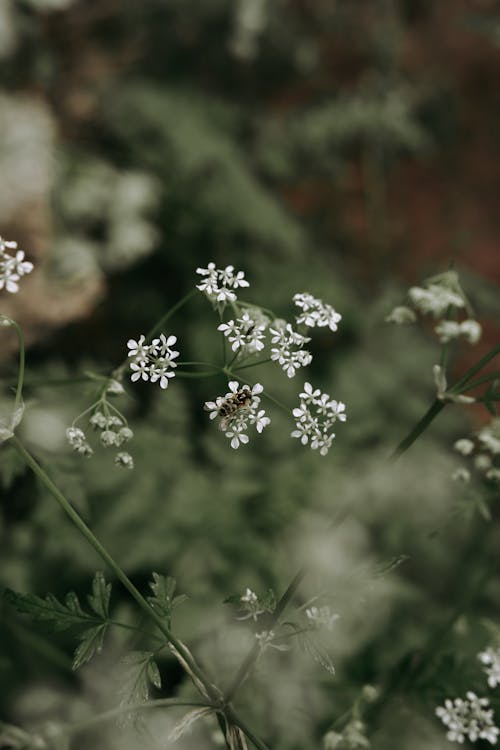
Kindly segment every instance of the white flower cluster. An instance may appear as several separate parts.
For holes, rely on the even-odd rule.
[[[500,462],[498,457],[500,456],[500,418],[492,418],[490,423],[476,433],[477,443],[469,438],[461,438],[454,443],[454,449],[464,457],[468,456],[472,458],[474,469],[485,476],[489,480],[496,483],[500,483]],[[467,482],[471,480],[471,471],[466,467],[459,467],[451,477]]]
[[[302,309],[302,313],[296,317],[297,324],[304,324],[308,327],[324,327],[328,326],[334,333],[338,328],[337,324],[341,319],[341,315],[335,311],[333,307],[308,293],[296,293],[293,298],[295,305]]]
[[[133,438],[133,432],[127,425],[122,415],[105,413],[97,408],[89,419],[89,423],[94,429],[100,431],[99,439],[102,447],[119,447]],[[76,452],[85,457],[89,457],[93,454],[93,450],[83,430],[73,425],[65,431],[69,444]],[[115,455],[114,462],[119,466],[131,469],[134,468],[133,458],[129,453],[121,451]]]
[[[8,292],[16,294],[19,290],[19,281],[21,277],[31,272],[34,266],[31,262],[24,260],[25,255],[23,251],[17,250],[17,243],[13,241],[7,241],[0,237],[0,290],[4,289]],[[14,256],[9,255],[8,250],[12,250],[16,251]]]
[[[162,333],[159,338],[155,338],[148,346],[145,342],[145,336],[141,335],[138,341],[131,339],[126,343],[129,349],[128,355],[132,360],[129,367],[133,372],[130,379],[135,382],[140,379],[154,383],[158,381],[162,389],[166,389],[169,383],[169,379],[175,376],[174,368],[178,365],[174,360],[179,356],[179,352],[172,349],[178,339],[172,335],[167,337]]]
[[[357,719],[352,719],[344,728],[341,734],[333,730],[329,731],[323,738],[323,744],[324,750],[367,750],[370,746],[370,742],[366,735],[366,729],[364,723]]]
[[[474,692],[468,691],[465,698],[446,699],[444,705],[436,708],[436,714],[448,729],[447,739],[462,744],[466,738],[471,742],[475,742],[480,739],[486,740],[491,744],[496,744],[500,731],[494,722],[493,710],[489,708],[489,700],[485,698],[478,698]]]
[[[245,273],[241,271],[235,272],[234,266],[229,265],[222,269],[216,268],[215,263],[210,262],[206,268],[197,268],[196,273],[203,277],[201,283],[197,285],[198,289],[206,294],[210,301],[215,305],[219,304],[223,305],[237,300],[237,296],[234,290],[241,287],[249,287],[249,282],[244,279]]]
[[[250,425],[254,426],[257,432],[261,433],[265,427],[269,425],[271,420],[265,414],[265,410],[259,409],[260,403],[260,395],[263,391],[263,387],[259,382],[252,387],[248,385],[240,386],[237,381],[229,381],[228,386],[230,391],[223,396],[218,396],[215,401],[205,402],[204,409],[209,412],[210,419],[220,418],[219,426],[231,443],[232,448],[237,449],[240,444],[246,444],[250,441],[247,432]]]
[[[310,443],[310,447],[314,450],[319,449],[321,455],[326,455],[336,435],[331,430],[336,421],[346,421],[345,404],[331,399],[329,395],[313,388],[307,381],[304,386],[304,391],[300,395],[300,406],[292,411],[296,424],[296,429],[291,433],[292,437],[300,439],[303,445]]]
[[[243,351],[249,354],[262,351],[264,348],[265,331],[267,326],[265,322],[258,322],[256,318],[251,317],[249,313],[245,311],[240,317],[219,325],[217,330],[221,331],[228,339],[234,352]]]
[[[449,343],[451,340],[461,338],[472,344],[476,344],[480,339],[482,331],[480,324],[476,321],[471,319],[467,319],[460,322],[449,320],[441,320],[434,329],[441,343]]]
[[[274,345],[271,349],[271,359],[277,361],[289,378],[293,378],[298,368],[308,366],[312,360],[312,356],[309,351],[303,349],[304,344],[309,342],[311,339],[293,330],[291,324],[288,323],[269,329],[272,335],[271,342]]]
[[[333,630],[334,623],[339,619],[339,615],[331,611],[330,607],[326,606],[319,607],[313,606],[306,609],[306,616],[309,622],[315,627],[321,627],[325,628],[329,631]]]
[[[484,671],[487,676],[488,685],[493,688],[500,684],[500,648],[495,648],[489,647],[478,654],[478,658],[484,666]]]
[[[460,285],[457,273],[453,270],[433,277],[424,282],[424,286],[414,286],[409,289],[408,296],[413,309],[407,306],[396,306],[385,319],[386,322],[401,324],[412,323],[416,321],[416,312],[423,314],[430,314],[436,319],[442,318],[437,324],[434,329],[441,343],[445,344],[460,338],[472,344],[476,344],[480,339],[482,331],[480,324],[476,320],[469,318],[459,321],[444,318],[452,310],[456,312],[464,310],[470,313],[470,309]]]

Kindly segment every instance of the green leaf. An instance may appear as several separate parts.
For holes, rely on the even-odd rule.
[[[87,630],[80,636],[81,641],[75,651],[72,669],[76,670],[91,659],[95,653],[100,653],[102,649],[104,636],[108,627],[107,622]]]
[[[101,572],[97,572],[94,577],[92,584],[92,593],[88,597],[89,604],[92,610],[103,619],[109,619],[109,605],[111,589],[111,584],[106,583],[104,576]]]
[[[66,595],[65,602],[61,602],[53,595],[48,593],[45,599],[32,594],[21,594],[6,588],[4,595],[5,600],[17,611],[28,615],[36,620],[52,622],[56,630],[63,630],[74,626],[87,624],[98,619],[94,616],[86,613],[81,609],[77,596],[72,592]]]
[[[165,619],[170,628],[172,610],[188,598],[184,595],[174,596],[176,585],[176,581],[171,577],[165,577],[155,572],[152,573],[153,579],[149,584],[153,593],[153,597],[148,597],[148,601],[157,614],[161,617]]]
[[[146,702],[149,700],[151,686],[161,689],[161,677],[152,652],[135,651],[128,654],[122,661],[121,685],[119,693],[120,697],[120,706],[125,707]],[[133,718],[133,714],[124,714],[123,719],[124,723]]]

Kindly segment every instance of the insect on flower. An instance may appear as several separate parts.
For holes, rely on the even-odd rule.
[[[244,411],[249,411],[253,396],[251,389],[248,385],[244,385],[233,393],[223,401],[218,410],[218,415],[222,418],[218,426],[222,431],[226,431],[229,426],[236,416]]]

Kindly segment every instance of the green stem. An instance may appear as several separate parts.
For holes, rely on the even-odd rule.
[[[435,418],[443,409],[447,402],[437,399],[435,399],[428,410],[410,432],[399,444],[390,456],[390,460],[397,460],[418,438],[427,428]]]
[[[500,371],[495,371],[495,372],[488,374],[476,379],[477,380],[470,381],[459,391],[461,392],[466,391],[483,384],[496,380],[500,378]]]
[[[479,371],[500,352],[500,344],[498,344],[478,361],[475,365],[470,368],[461,379],[448,390],[455,393],[459,393],[465,384]]]
[[[260,644],[256,641],[242,662],[233,681],[227,691],[225,697],[227,704],[231,701],[240,686],[250,673],[260,653]],[[279,601],[269,621],[268,630],[272,630],[278,621],[281,615],[288,605],[294,595],[307,572],[306,568],[301,568],[295,576]]]
[[[147,341],[157,333],[161,331],[163,327],[174,314],[180,309],[193,297],[199,293],[199,290],[193,289],[182,298],[172,307],[168,311],[149,331],[146,336]]]
[[[66,498],[15,435],[12,439],[13,445],[29,467],[51,494],[76,527],[101,558],[113,572],[147,616],[153,620],[170,645],[180,654],[208,694],[214,701],[218,697],[213,689],[211,684],[202,672],[182,643],[175,638],[161,617],[157,614],[100,542],[71,505]]]
[[[258,750],[269,750],[268,746],[265,743],[255,736],[248,726],[238,717],[230,707],[228,707],[225,712],[226,718],[238,727],[246,736],[253,744]]]
[[[19,345],[19,365],[14,407],[14,414],[17,410],[22,402],[22,392],[24,383],[25,365],[25,352],[24,337],[21,329],[16,321],[6,316],[0,316],[5,320],[9,321],[9,324],[15,328],[18,337]]]
[[[273,361],[269,358],[263,360],[244,365],[239,366],[235,368],[234,367],[234,372],[237,372],[241,370],[250,368],[254,367],[268,363]]]

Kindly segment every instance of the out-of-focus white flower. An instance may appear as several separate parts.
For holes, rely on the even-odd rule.
[[[470,471],[465,467],[459,467],[452,473],[451,477],[453,481],[465,483],[469,483],[471,478]]]
[[[447,343],[453,339],[462,338],[466,339],[469,343],[474,344],[480,340],[482,330],[480,325],[477,321],[468,319],[460,322],[449,320],[441,320],[434,329],[441,343]]]
[[[489,700],[485,698],[479,698],[471,691],[467,691],[465,699],[458,698],[445,700],[444,706],[437,707],[435,711],[437,715],[449,730],[446,735],[448,740],[463,743],[466,738],[471,742],[475,742],[479,739],[483,739],[493,744],[497,743],[499,731],[494,722],[493,710],[489,708]]]
[[[304,386],[304,390],[300,395],[300,405],[292,411],[296,424],[296,429],[290,433],[292,437],[300,439],[303,445],[310,443],[312,449],[318,449],[321,455],[326,455],[336,435],[331,430],[336,421],[346,421],[345,404],[331,399],[329,395],[313,388],[307,381]]]
[[[478,658],[484,666],[484,671],[487,676],[488,685],[493,688],[500,684],[500,648],[495,648],[489,647],[478,654]]]
[[[415,307],[422,313],[427,314],[431,314],[436,318],[441,317],[450,307],[461,308],[465,308],[465,301],[462,295],[458,291],[451,288],[443,283],[430,283],[424,287],[415,286],[410,288],[408,293],[411,301]]]
[[[8,292],[15,293],[19,292],[19,282],[21,277],[31,272],[34,267],[32,263],[25,260],[25,255],[23,251],[17,250],[17,243],[13,241],[7,241],[0,237],[0,290],[4,289]],[[8,254],[8,250],[12,250],[16,251],[14,256]]]
[[[456,441],[453,446],[455,450],[465,456],[469,455],[473,452],[474,448],[474,443],[471,439],[463,438]]]
[[[480,430],[478,434],[478,439],[486,450],[490,451],[493,454],[500,454],[500,418],[495,418],[491,420],[490,424]]]
[[[66,435],[70,446],[78,453],[86,457],[89,457],[94,453],[86,438],[85,433],[80,428],[72,426],[66,430]]]
[[[397,306],[384,318],[385,322],[389,323],[393,323],[398,325],[411,324],[415,322],[416,318],[415,312],[410,308],[406,306]]]
[[[261,433],[265,427],[269,425],[271,420],[265,414],[265,410],[259,408],[261,399],[259,394],[263,393],[263,387],[259,382],[252,387],[248,385],[241,386],[237,381],[230,381],[228,385],[230,391],[223,396],[217,396],[215,400],[205,402],[204,409],[209,412],[210,419],[220,418],[219,427],[230,441],[231,447],[236,449],[242,444],[246,444],[250,441],[247,432],[249,425],[255,426],[257,432]]]
[[[307,351],[302,348],[304,344],[310,341],[309,337],[304,336],[293,330],[291,324],[288,323],[283,326],[269,329],[272,336],[271,341],[274,345],[271,349],[271,359],[278,362],[289,378],[293,378],[298,368],[308,366],[312,360],[312,355]]]
[[[235,271],[234,266],[229,265],[222,269],[216,268],[215,263],[210,262],[206,268],[197,268],[196,273],[203,277],[201,283],[197,285],[198,289],[206,294],[212,303],[224,305],[229,302],[236,302],[237,296],[234,290],[241,287],[248,287],[249,283],[244,277],[245,275],[243,271]]]
[[[245,619],[251,618],[256,622],[258,618],[265,610],[260,604],[258,597],[251,589],[247,588],[244,595],[240,596],[240,600],[242,607],[246,614],[238,619],[244,620]]]
[[[296,318],[298,325],[303,323],[308,327],[324,327],[328,326],[332,331],[336,331],[338,327],[337,324],[341,319],[341,315],[335,311],[333,307],[308,293],[296,293],[293,298],[295,305],[302,309],[302,313]]]
[[[159,381],[160,387],[164,389],[168,388],[169,380],[175,376],[174,368],[178,365],[175,360],[180,354],[172,348],[178,339],[172,335],[167,337],[162,333],[159,337],[154,339],[149,345],[145,344],[145,336],[141,335],[138,341],[131,339],[126,343],[129,349],[129,356],[132,360],[129,367],[132,371],[131,380],[134,382],[140,379],[145,381],[149,380],[153,383]]]
[[[134,462],[132,457],[129,453],[125,452],[120,452],[115,455],[114,462],[117,466],[124,468],[131,469],[135,468],[134,467]]]

